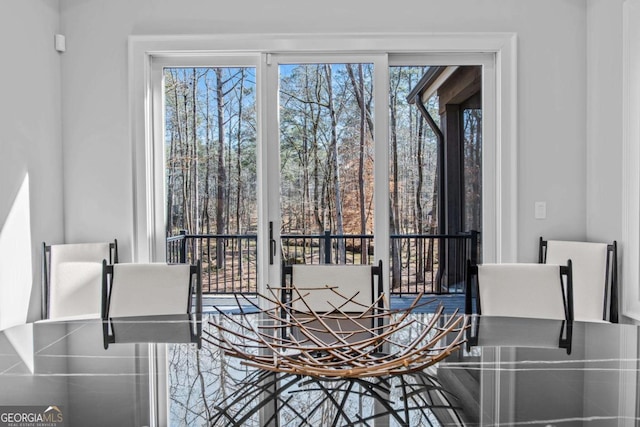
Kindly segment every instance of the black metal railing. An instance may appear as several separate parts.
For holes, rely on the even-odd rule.
[[[479,260],[478,232],[473,231],[450,235],[391,235],[390,278],[391,294],[415,294],[420,292],[438,294],[464,294],[466,275],[466,264],[468,260],[475,265]]]
[[[391,235],[390,282],[392,294],[434,293],[439,294],[464,293],[464,286],[466,261],[470,260],[475,264],[478,260],[478,233],[473,231],[454,235]],[[203,293],[255,293],[257,282],[257,235],[205,235],[182,232],[178,235],[167,238],[167,262],[186,263],[201,259]],[[283,264],[301,263],[310,264],[332,263],[341,264],[373,264],[373,235],[336,235],[327,232],[316,235],[289,234],[280,236]]]
[[[373,235],[333,235],[328,231],[315,235],[303,234],[293,234],[281,235],[281,243],[283,262],[289,264],[373,264]]]
[[[183,230],[178,236],[167,237],[167,261],[174,263],[193,263],[197,260],[201,261],[202,288],[204,293],[222,294],[227,293],[255,293],[257,281],[257,235],[218,235],[188,234]]]

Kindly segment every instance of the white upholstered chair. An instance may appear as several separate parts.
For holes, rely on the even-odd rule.
[[[196,265],[182,264],[150,263],[128,263],[109,265],[104,261],[102,268],[102,314],[105,349],[110,343],[119,342],[180,342],[195,341],[201,335],[202,291],[199,261]],[[172,320],[172,333],[166,330],[162,331],[154,327],[154,321],[158,318]]]
[[[573,321],[573,306],[571,268],[571,261],[567,261],[568,265],[536,264],[517,263],[513,264],[486,264],[474,266],[468,265],[465,312],[472,314],[472,298],[476,295],[476,312],[484,316],[496,316],[553,319]]]
[[[286,300],[290,298],[292,310],[300,312],[309,312],[310,310],[321,313],[337,310],[347,313],[354,312],[363,312],[377,300],[382,292],[382,265],[380,261],[377,265],[295,264],[283,267],[283,289],[290,289],[292,284],[304,298],[304,300],[293,292],[282,296]]]
[[[383,306],[382,296],[382,262],[376,265],[330,264],[296,264],[284,266],[282,282],[283,286],[282,300],[287,303],[297,322],[304,324],[316,339],[328,345],[334,345],[339,338],[349,342],[356,342],[369,338],[373,332],[382,327],[380,318],[377,323],[373,318],[366,319],[368,314]],[[291,331],[293,339],[302,340],[309,338],[295,327]],[[329,314],[334,317],[320,321],[316,320],[311,312]],[[328,328],[333,332],[320,332]],[[341,317],[341,313],[346,313],[346,317]]]
[[[200,265],[155,263],[125,263],[110,265],[103,263],[102,282],[102,318],[141,316],[185,314],[194,312],[192,301],[192,296],[196,296],[195,307],[195,313],[201,313],[202,307],[201,294]]]
[[[613,244],[571,241],[545,240],[540,237],[539,258],[540,263],[556,264],[564,262],[570,258],[572,262],[572,266],[575,320],[582,321],[604,321],[618,322],[617,256],[617,246],[615,240]]]
[[[58,320],[78,318],[99,318],[101,311],[101,299],[100,292],[103,260],[107,260],[110,264],[117,263],[117,241],[113,242],[47,245],[43,242],[42,279],[42,319]]]

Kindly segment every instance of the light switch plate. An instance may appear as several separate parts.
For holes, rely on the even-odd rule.
[[[535,202],[535,211],[534,216],[535,214],[535,219],[546,219],[546,202],[542,201],[538,202]]]

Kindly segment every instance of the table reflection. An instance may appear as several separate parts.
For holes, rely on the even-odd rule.
[[[507,318],[496,316],[487,316],[481,317],[473,316],[467,331],[467,348],[476,346],[483,347],[545,348],[558,348],[565,349],[568,355],[572,353],[573,323],[564,320],[546,319],[537,319],[533,321],[528,318]]]
[[[446,420],[458,424],[462,423],[459,413],[460,407],[455,396],[442,387],[436,376],[424,372],[384,377],[347,379],[324,379],[258,370],[236,385],[235,390],[211,409],[210,422],[212,426],[236,426],[253,425],[272,426],[285,425],[289,426],[318,425],[327,426],[364,425],[433,425]]]
[[[440,425],[443,419],[447,424],[461,425],[465,423],[459,412],[460,405],[455,395],[442,386],[437,377],[437,366],[412,373],[358,378],[330,378],[266,371],[246,364],[244,360],[227,355],[223,349],[206,340],[201,350],[195,353],[185,346],[172,346],[168,348],[168,378],[170,402],[169,425],[202,425],[225,426],[332,425]],[[413,336],[419,336],[424,322],[428,322],[432,316],[415,314],[412,318],[412,323],[397,336],[397,345],[411,341]],[[220,315],[211,317],[203,323],[206,337],[223,333],[220,329],[213,327],[212,322],[226,321],[231,327],[239,321]],[[258,315],[248,315],[243,320],[264,331],[272,327],[272,320]],[[437,344],[447,347],[446,340],[456,338],[445,334],[442,342]],[[441,318],[438,324],[447,325],[447,318]],[[440,329],[436,325],[432,333],[438,336]]]
[[[196,343],[200,349],[202,332],[202,315],[180,314],[178,315],[160,315],[132,317],[111,318],[102,322],[103,332],[103,345],[106,350],[110,344],[117,343],[121,344],[132,343]]]
[[[173,345],[169,350],[170,425],[364,425],[505,425],[539,423],[581,425],[589,419],[611,422],[622,420],[640,420],[634,399],[638,396],[638,328],[634,326],[576,322],[570,329],[560,323],[529,320],[529,326],[510,318],[485,319],[476,345],[463,347],[446,359],[418,373],[357,379],[321,379],[298,375],[267,372],[244,365],[241,360],[226,355],[217,347],[207,344],[197,355]],[[497,331],[504,331],[503,340],[497,339]]]
[[[637,425],[640,420],[638,405],[640,327],[636,326],[577,322],[573,324],[570,354],[558,344],[559,325],[531,320],[529,328],[510,318],[488,320],[484,317],[480,323],[477,346],[465,346],[445,359],[417,373],[354,379],[321,379],[291,374],[265,372],[243,364],[241,360],[227,356],[219,347],[203,341],[201,349],[189,339],[182,343],[113,342],[103,349],[103,323],[97,320],[40,323],[24,325],[0,332],[0,408],[12,405],[55,405],[62,408],[66,425],[75,426],[191,426],[360,425],[365,426],[434,425]],[[179,319],[168,319],[155,325],[166,332],[176,325]],[[516,340],[497,339],[496,331],[515,331]],[[204,318],[201,327],[209,328],[209,319]],[[407,330],[407,339],[417,331]]]

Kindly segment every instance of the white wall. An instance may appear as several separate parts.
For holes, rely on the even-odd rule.
[[[568,238],[584,238],[586,233],[585,194],[586,8],[584,0],[430,0],[400,0],[373,4],[368,0],[326,0],[317,9],[297,0],[220,2],[204,0],[105,1],[61,0],[61,23],[68,49],[62,58],[64,148],[65,228],[67,241],[118,238],[125,261],[130,255],[132,211],[131,164],[128,128],[127,39],[129,35],[248,33],[477,32],[517,32],[519,37],[518,56],[519,153],[518,157],[519,259],[535,261],[539,235]],[[533,219],[534,201],[547,201],[548,220]]]
[[[40,315],[40,248],[43,241],[60,242],[64,237],[62,175],[60,55],[54,49],[54,34],[58,32],[59,18],[59,2],[55,0],[3,0],[0,4],[0,38],[3,42],[0,76],[2,91],[0,98],[0,254],[0,328],[34,319]]]
[[[592,240],[601,241],[624,240],[621,235],[622,205],[622,150],[623,132],[622,89],[623,15],[622,8],[623,0],[587,0],[587,20],[588,24],[587,43],[587,132],[586,136],[587,150],[586,177],[587,209],[587,237]]]
[[[0,4],[0,34],[5,39],[0,79],[4,83],[0,116],[0,233],[4,228],[20,188],[28,174],[31,271],[16,275],[21,280],[33,277],[30,319],[39,311],[40,242],[83,241],[119,238],[124,261],[130,256],[132,209],[131,163],[128,130],[127,37],[132,34],[395,32],[518,32],[518,54],[518,155],[519,259],[525,261],[534,260],[538,235],[624,242],[619,221],[621,217],[622,71],[622,0],[399,0],[374,6],[368,0],[328,0],[314,10],[306,3],[292,0],[228,2],[160,0],[109,0],[3,0]],[[6,273],[0,282],[0,309],[6,314],[7,293],[14,296],[15,282]],[[533,202],[541,199],[548,203],[548,220],[533,220]],[[62,32],[67,36],[68,51],[60,56],[53,48],[53,33]],[[23,302],[10,304],[9,323],[20,320],[26,309]],[[61,114],[61,74],[64,91]]]
[[[625,241],[620,229],[621,199],[622,87],[622,0],[475,0],[394,1],[375,6],[364,0],[347,1],[329,0],[314,11],[299,1],[260,2],[211,2],[202,0],[108,1],[50,0],[4,0],[0,5],[0,33],[5,41],[0,78],[5,83],[0,112],[0,231],[4,228],[21,186],[28,174],[31,271],[16,276],[20,281],[32,276],[33,290],[30,295],[31,319],[39,312],[40,242],[85,241],[119,238],[124,261],[130,256],[132,209],[131,163],[128,130],[127,37],[132,34],[392,32],[424,32],[505,31],[518,33],[518,124],[519,128],[518,155],[519,259],[525,261],[534,260],[538,236]],[[533,202],[541,199],[548,203],[548,220],[533,220]],[[68,51],[61,55],[53,49],[53,33],[62,32],[67,36]],[[14,294],[15,283],[6,273],[0,282],[0,295]],[[20,321],[27,307],[12,303],[8,323]],[[61,114],[61,74],[64,91]]]
[[[586,231],[588,239],[594,241],[618,241],[618,259],[621,284],[621,301],[627,296],[630,298],[638,292],[625,292],[625,288],[638,285],[625,280],[624,271],[631,267],[622,263],[625,250],[631,239],[637,239],[637,236],[623,235],[623,176],[622,171],[623,155],[623,5],[625,0],[587,0],[587,20],[588,24],[587,43],[587,137],[586,141],[587,157],[586,170],[587,214]],[[620,309],[625,308],[621,302]]]

